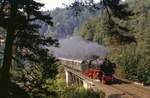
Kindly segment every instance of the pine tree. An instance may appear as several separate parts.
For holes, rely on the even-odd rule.
[[[45,77],[54,77],[56,71],[53,65],[56,61],[54,57],[53,56],[49,54],[49,50],[45,47],[53,45],[57,46],[57,41],[53,39],[50,37],[46,37],[39,33],[38,30],[40,27],[40,25],[35,23],[35,21],[42,21],[48,24],[52,25],[51,19],[52,18],[48,15],[43,14],[40,10],[44,5],[34,0],[0,0],[0,27],[4,28],[6,31],[7,35],[5,45],[3,63],[2,67],[0,71],[0,97],[3,98],[7,98],[9,97],[11,93],[9,87],[10,89],[10,69],[12,65],[12,59],[16,59],[16,55],[21,59],[30,61],[32,63],[39,64],[43,64],[47,70],[45,73]],[[49,66],[49,69],[46,68]]]
[[[104,9],[102,15],[103,13],[103,24],[106,31],[107,36],[108,35],[114,39],[120,44],[130,43],[132,42],[136,42],[135,38],[133,38],[135,37],[130,35],[126,32],[130,32],[128,31],[130,30],[121,24],[125,22],[130,19],[128,18],[133,15],[132,11],[130,9],[129,11],[128,4],[126,3],[122,3],[121,0],[102,0],[103,2]]]
[[[71,5],[71,9],[72,8],[78,11],[77,12],[77,13],[83,10],[79,10],[77,9],[82,9],[82,7],[86,7],[90,10],[93,11],[97,10],[101,10],[101,16],[103,17],[101,17],[103,24],[102,24],[104,28],[105,34],[106,34],[113,39],[115,39],[118,44],[124,44],[128,43],[127,44],[132,42],[136,42],[136,41],[135,37],[127,34],[128,30],[129,31],[126,27],[121,25],[120,21],[125,21],[129,19],[129,17],[133,15],[132,10],[131,12],[128,8],[128,4],[126,3],[121,2],[121,0],[100,0],[100,2],[99,3],[95,3],[94,0],[89,0],[84,2],[79,0],[76,1],[76,2]]]

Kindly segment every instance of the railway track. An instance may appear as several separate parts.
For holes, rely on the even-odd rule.
[[[117,83],[110,85],[103,84],[100,82],[92,82],[94,83],[96,88],[98,88],[106,93],[107,97],[105,98],[150,98],[150,90],[148,89],[142,88],[142,87],[131,83],[126,81],[121,80],[122,82],[123,83],[118,83],[117,85]],[[113,96],[111,97],[108,96]]]
[[[122,84],[109,85],[103,84],[99,82],[95,82],[94,85],[95,83],[95,87],[99,87],[99,90],[101,90],[105,92],[106,94],[106,98],[143,98],[145,97],[141,97],[134,93],[127,90],[127,87],[122,86]]]
[[[133,98],[150,98],[150,91],[142,89],[139,87],[135,86],[132,84],[127,84],[124,83],[120,84],[115,84],[110,86],[114,88],[115,88],[125,93],[126,94],[131,95],[129,96],[133,96]]]
[[[112,87],[124,93],[120,96],[122,97],[129,98],[142,98],[138,96],[137,95],[130,92],[124,89],[125,88],[119,85],[111,85],[111,87]]]

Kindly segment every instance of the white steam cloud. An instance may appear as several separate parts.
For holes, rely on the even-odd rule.
[[[75,37],[71,37],[67,39],[65,39],[59,40],[60,46],[59,48],[55,48],[53,47],[52,49],[54,53],[54,54],[57,58],[59,57],[71,59],[81,59],[83,60],[90,59],[94,56],[104,57],[107,56],[107,51],[105,47],[96,43],[92,42],[90,42],[84,41],[81,37],[77,37],[77,36]]]

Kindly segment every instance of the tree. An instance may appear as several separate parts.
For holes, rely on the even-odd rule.
[[[78,0],[70,6],[72,7],[72,8],[77,10],[77,12],[83,10],[81,10],[83,6],[88,8],[93,11],[93,9],[95,10],[99,10],[100,8],[101,12],[101,17],[102,21],[101,21],[104,28],[104,31],[106,31],[102,33],[104,33],[113,39],[118,40],[116,41],[120,44],[124,44],[127,43],[136,42],[136,41],[135,37],[127,34],[128,30],[129,31],[125,26],[121,25],[120,21],[125,21],[129,19],[129,17],[133,15],[132,13],[133,12],[128,9],[128,4],[120,2],[122,1],[120,0],[102,0],[98,3],[95,3],[94,0],[89,0],[84,2],[79,0]]]
[[[127,3],[129,7],[128,6],[129,11],[132,11],[132,15],[124,19],[125,18],[118,19],[118,15],[116,18],[109,7],[108,10],[111,16],[111,20],[114,22],[112,26],[109,24],[109,20],[107,10],[105,9],[101,15],[97,18],[94,17],[93,19],[88,21],[81,29],[82,36],[86,39],[87,35],[91,34],[90,29],[94,29],[95,32],[93,33],[91,41],[95,41],[101,44],[104,44],[110,52],[110,54],[108,57],[112,60],[117,64],[116,75],[125,78],[129,79],[133,81],[137,81],[142,83],[146,85],[150,85],[150,65],[149,67],[150,63],[149,64],[150,58],[150,16],[150,10],[149,12],[150,6],[150,1],[148,0],[143,1],[135,0],[126,0],[126,4]],[[129,42],[125,44],[109,44],[111,40],[111,42],[119,42],[115,39],[117,38],[121,40],[120,38],[117,33],[121,34],[121,37],[123,33],[123,40],[121,41]],[[88,25],[92,25],[90,24],[95,25],[97,26],[95,27],[88,28]],[[125,30],[122,31],[120,28],[117,27],[120,27]],[[130,42],[134,42],[135,39],[136,43],[129,43]],[[115,34],[116,38],[113,38]],[[114,32],[111,31],[116,31]]]
[[[42,21],[48,24],[52,25],[51,19],[52,18],[48,15],[43,14],[40,10],[40,8],[44,6],[44,5],[34,0],[0,0],[0,27],[1,27],[5,29],[7,34],[6,39],[4,52],[3,63],[2,67],[0,71],[0,97],[4,98],[8,98],[8,97],[10,93],[9,89],[10,85],[10,69],[12,65],[12,59],[13,59],[17,61],[20,60],[16,58],[24,59],[22,60],[27,61],[31,64],[33,63],[38,64],[42,64],[46,66],[51,66],[51,68],[46,70],[45,75],[47,77],[54,77],[56,71],[53,65],[56,61],[54,57],[50,54],[48,48],[47,50],[47,46],[51,46],[52,45],[56,46],[58,45],[57,41],[53,39],[50,37],[46,37],[39,33],[38,30],[41,27],[34,21]]]

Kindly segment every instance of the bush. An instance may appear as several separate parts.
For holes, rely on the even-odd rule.
[[[140,82],[145,84],[146,85],[150,85],[150,70],[149,61],[148,61],[146,56],[142,52],[142,50],[138,48],[139,47],[133,44],[132,45],[122,46],[118,47],[118,50],[115,49],[114,51],[113,49],[111,50],[116,52],[112,52],[115,54],[111,54],[110,59],[114,61],[117,65],[116,71],[116,75],[123,78],[127,78],[127,79]]]
[[[54,85],[49,86],[49,91],[52,91],[57,93],[57,96],[53,96],[50,98],[103,98],[105,97],[105,93],[101,91],[99,92],[95,92],[91,89],[89,89],[87,90],[82,87],[77,86],[73,85],[75,86],[72,85],[68,87],[67,87],[65,82],[64,79],[61,78],[60,75],[58,75],[56,80],[51,83]]]
[[[102,92],[95,92],[91,89],[89,89],[87,90],[82,87],[78,87],[72,86],[73,87],[68,87],[61,93],[60,98],[104,98],[105,96],[106,95]]]

